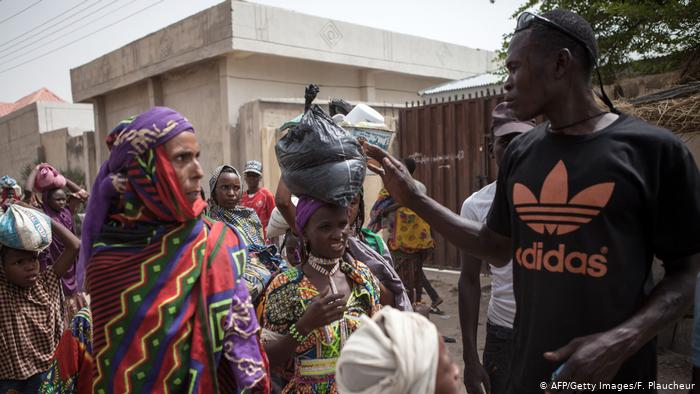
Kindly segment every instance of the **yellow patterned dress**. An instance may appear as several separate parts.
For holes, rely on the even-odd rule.
[[[339,320],[327,326],[315,330],[307,337],[306,341],[297,347],[292,367],[294,371],[290,381],[284,389],[282,393],[317,394],[336,393],[335,372],[335,363],[342,347],[343,327],[346,327],[348,335],[355,331],[359,322],[359,316],[364,315],[372,316],[380,307],[380,298],[379,284],[365,264],[355,260],[349,261],[343,260],[339,269],[350,279],[352,290],[347,302],[348,309],[343,320]],[[303,315],[311,300],[320,294],[301,269],[292,268],[277,275],[270,284],[261,305],[262,325],[266,329],[279,334],[287,334],[290,325],[298,321]]]

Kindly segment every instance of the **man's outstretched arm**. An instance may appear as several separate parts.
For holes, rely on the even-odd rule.
[[[485,225],[479,222],[466,219],[448,209],[418,190],[411,176],[401,162],[390,156],[384,150],[369,144],[365,146],[365,150],[369,157],[381,163],[381,167],[370,162],[367,167],[381,176],[385,187],[396,201],[401,205],[409,208],[428,223],[436,231],[442,235],[451,243],[480,260],[485,260],[497,266],[505,266],[511,258],[511,240],[491,230]]]

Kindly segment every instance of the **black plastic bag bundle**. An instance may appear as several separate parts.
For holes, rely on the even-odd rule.
[[[355,138],[342,128],[336,125],[330,117],[318,106],[311,104],[320,90],[316,85],[310,85],[306,88],[305,101],[305,111],[299,124],[293,127],[276,144],[275,151],[282,173],[282,178],[292,193],[298,196],[307,195],[323,201],[346,207],[361,188],[366,174],[366,161],[360,145]]]
[[[349,103],[343,99],[333,98],[329,103],[329,113],[331,117],[337,114],[347,115],[350,111],[354,108],[352,104]]]

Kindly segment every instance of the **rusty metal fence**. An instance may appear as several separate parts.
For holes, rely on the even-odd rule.
[[[408,104],[406,108],[400,110],[399,117],[398,148],[401,157],[411,156],[416,160],[417,166],[414,177],[425,184],[429,195],[441,204],[458,213],[465,198],[495,179],[497,175],[495,163],[489,156],[487,147],[490,139],[491,112],[494,106],[502,100],[502,94],[493,96],[462,100],[423,104],[416,106]],[[456,268],[460,265],[458,249],[445,241],[441,235],[434,233],[436,248],[433,261],[429,265],[441,268]]]

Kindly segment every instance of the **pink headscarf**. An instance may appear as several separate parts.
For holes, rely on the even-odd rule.
[[[33,183],[34,191],[41,192],[59,188],[63,188],[66,184],[66,179],[52,166],[46,163],[43,163],[37,166],[36,171],[35,178]]]

